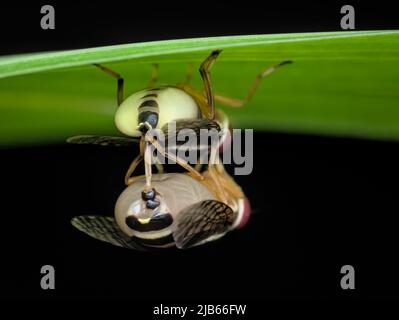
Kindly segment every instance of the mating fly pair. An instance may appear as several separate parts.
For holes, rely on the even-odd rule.
[[[96,64],[97,67],[117,79],[117,96],[118,108],[115,115],[116,128],[126,137],[78,136],[67,139],[69,143],[117,146],[129,146],[138,142],[140,146],[140,153],[132,162],[125,176],[126,188],[118,198],[115,208],[115,218],[102,216],[79,216],[72,219],[72,224],[80,230],[95,238],[119,246],[140,250],[171,247],[187,248],[220,238],[229,231],[244,226],[248,220],[250,213],[249,202],[240,187],[225,170],[223,165],[217,158],[217,149],[225,147],[229,142],[230,136],[228,119],[222,111],[215,108],[215,101],[233,107],[242,107],[251,100],[262,78],[270,74],[278,67],[291,62],[287,61],[269,67],[257,75],[245,99],[240,100],[213,92],[210,71],[215,60],[221,51],[215,50],[201,64],[199,70],[204,86],[204,91],[200,91],[189,85],[192,76],[190,67],[184,81],[177,85],[156,86],[158,75],[158,66],[154,65],[152,78],[147,88],[135,93],[124,99],[124,80],[119,74],[104,66]],[[205,146],[197,143],[198,150],[205,147],[210,149],[209,160],[205,170],[199,162],[194,167],[171,151],[171,146],[165,147],[149,133],[154,129],[160,129],[165,137],[178,136],[182,131],[190,129],[199,142],[201,134],[205,130],[217,130],[220,138],[217,145]],[[158,159],[153,159],[153,147],[164,157],[172,160],[187,170],[187,173],[164,173],[164,168]],[[133,176],[133,172],[144,159],[145,176]],[[152,174],[153,162],[158,170],[157,174]],[[173,121],[173,133],[170,129]],[[173,146],[178,149],[179,145]]]

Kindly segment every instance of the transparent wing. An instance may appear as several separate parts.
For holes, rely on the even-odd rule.
[[[67,142],[73,144],[86,144],[106,146],[123,147],[128,147],[139,143],[140,139],[139,138],[125,137],[108,136],[86,135],[80,135],[78,136],[74,136],[67,139]]]
[[[175,241],[177,247],[183,249],[190,247],[205,241],[212,236],[221,235],[228,231],[236,217],[236,213],[227,205],[221,202],[214,200],[205,200],[194,204],[182,210],[178,215],[176,228],[173,234]]]
[[[209,130],[211,129],[215,129],[220,132],[220,127],[217,122],[209,119],[182,119],[176,121],[176,132],[178,132],[183,129],[190,129],[194,130],[198,135],[201,129],[205,129]],[[168,124],[165,124],[162,129],[165,133],[168,132]]]
[[[173,126],[168,123],[162,127],[162,131],[164,132],[166,145],[169,148],[175,148],[173,147],[181,148],[181,144],[185,144],[185,148],[190,147],[183,141],[179,141],[179,139],[174,139],[180,134],[190,141],[194,142],[194,145],[189,148],[196,149],[202,149],[210,147],[209,142],[207,137],[209,133],[216,135],[217,142],[220,138],[218,135],[221,129],[217,122],[209,119],[184,119],[182,120],[177,120]],[[170,139],[172,136],[175,144],[174,145]]]
[[[79,230],[96,239],[113,244],[113,245],[127,248],[132,249],[141,250],[145,250],[145,248],[131,240],[130,238],[121,231],[116,223],[114,218],[110,217],[102,216],[78,216],[71,219],[71,224]]]

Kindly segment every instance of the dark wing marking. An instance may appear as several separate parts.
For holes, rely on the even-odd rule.
[[[210,147],[210,142],[206,135],[216,135],[216,141],[220,141],[220,134],[221,129],[217,122],[209,119],[183,119],[175,121],[175,125],[172,126],[168,123],[163,126],[162,130],[165,136],[165,144],[167,148],[180,148],[181,145],[184,145],[184,148],[193,149],[202,149]],[[176,141],[175,137],[179,135],[180,132],[182,138],[185,137],[186,141]],[[190,141],[194,142],[193,146],[188,146],[185,142]],[[174,142],[173,144],[169,138],[173,137]]]
[[[78,136],[74,136],[67,139],[67,143],[78,144],[86,144],[106,146],[125,147],[131,146],[139,143],[140,139],[139,138],[125,137],[108,136],[86,135],[80,135]]]
[[[227,205],[221,202],[214,200],[204,200],[188,207],[182,210],[178,215],[176,228],[173,234],[175,241],[177,247],[183,249],[190,247],[199,243],[214,235],[225,233],[233,223],[236,217],[236,213]]]
[[[116,223],[114,218],[105,216],[78,216],[71,219],[71,224],[79,230],[96,239],[110,243],[116,246],[139,250],[146,250],[142,246],[138,244],[133,241],[126,235],[122,232]]]

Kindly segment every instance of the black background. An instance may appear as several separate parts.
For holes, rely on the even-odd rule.
[[[218,242],[186,251],[173,250],[154,253],[139,253],[114,247],[91,239],[75,230],[69,223],[71,217],[81,214],[112,214],[115,201],[123,188],[122,178],[132,156],[132,151],[102,148],[60,145],[0,150],[3,192],[1,209],[1,296],[5,298],[49,299],[74,298],[124,298],[134,302],[144,300],[152,303],[213,301],[242,303],[248,300],[322,298],[346,299],[369,298],[395,298],[398,294],[397,231],[399,164],[398,143],[267,133],[255,133],[254,171],[252,175],[237,178],[257,212],[244,230],[231,233]],[[246,1],[240,4],[200,2],[162,3],[148,2],[126,4],[113,1],[107,4],[53,3],[56,11],[56,31],[40,30],[40,4],[1,6],[0,33],[0,53],[5,54],[76,48],[132,42],[187,37],[262,33],[321,31],[339,31],[341,3],[326,5],[304,2],[295,5],[272,3],[257,4]],[[399,21],[394,9],[380,2],[378,6],[355,3],[357,29],[396,29]],[[40,267],[46,264],[54,265],[56,270],[56,290],[43,291],[40,287]],[[340,286],[340,267],[347,264],[353,265],[356,271],[356,290],[343,291]]]

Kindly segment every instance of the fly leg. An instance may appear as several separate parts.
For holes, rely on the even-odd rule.
[[[116,72],[106,67],[99,64],[94,64],[94,66],[98,67],[100,70],[117,79],[117,103],[119,107],[122,102],[123,102],[124,98],[124,93],[123,95],[124,89],[124,80],[119,73]]]
[[[166,151],[164,147],[156,140],[154,138],[152,135],[146,134],[146,138],[157,150],[163,157],[168,158],[175,162],[187,170],[192,177],[197,179],[199,180],[203,180],[203,176],[195,169],[184,160],[182,159],[178,156],[172,153]]]
[[[218,199],[223,202],[229,205],[234,210],[238,210],[237,203],[236,199],[241,199],[245,197],[245,196],[241,189],[234,180],[225,170],[224,166],[221,162],[221,160],[217,153],[218,149],[217,147],[212,147],[211,152],[208,168],[204,173],[205,178],[204,183],[216,194]]]
[[[160,202],[155,199],[156,195],[156,191],[152,185],[151,181],[152,177],[152,152],[150,144],[147,140],[145,143],[144,157],[145,171],[145,178],[146,180],[143,192],[142,193],[142,200],[145,201],[147,209],[151,209],[152,210],[158,207],[160,203]]]
[[[242,107],[246,105],[250,101],[254,95],[262,79],[272,73],[278,68],[284,65],[292,63],[292,61],[283,61],[283,62],[270,66],[259,73],[254,80],[248,91],[247,96],[243,99],[238,99],[226,96],[221,94],[215,93],[214,97],[216,101],[222,104],[233,107]]]
[[[140,154],[134,159],[125,175],[125,184],[129,185],[139,180],[143,180],[141,176],[137,177],[131,177],[134,171],[142,160],[144,160],[145,176],[145,185],[142,192],[142,199],[145,203],[146,208],[152,210],[158,207],[160,203],[155,198],[157,194],[151,182],[152,176],[152,152],[150,142],[145,140],[145,136],[142,136],[140,143]],[[157,161],[159,162],[159,158]]]
[[[208,107],[207,112],[203,114],[209,119],[213,120],[215,115],[214,95],[211,80],[211,76],[210,72],[213,65],[216,59],[222,51],[220,50],[214,50],[202,63],[199,69],[200,74],[202,78]]]

